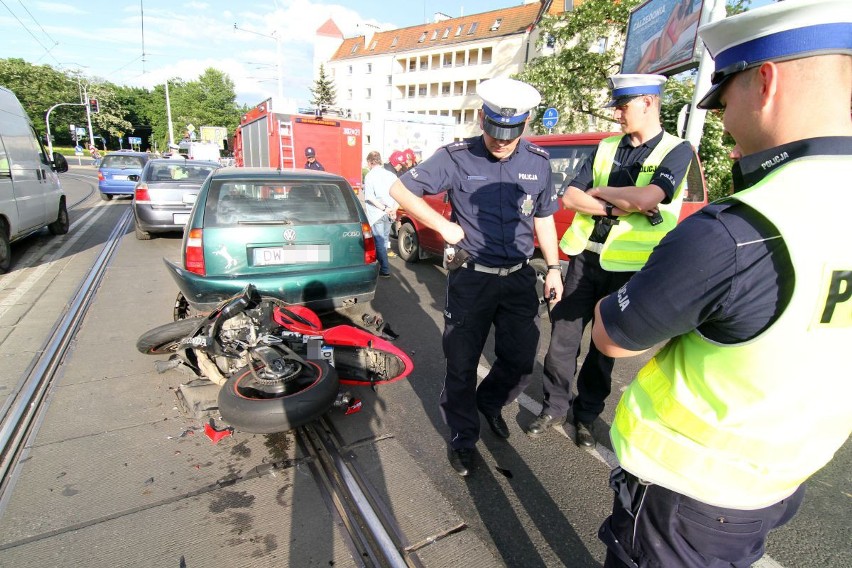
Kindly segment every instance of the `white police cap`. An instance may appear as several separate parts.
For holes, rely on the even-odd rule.
[[[663,86],[667,80],[666,76],[653,74],[617,74],[608,78],[608,84],[611,91],[611,99],[604,107],[611,107],[618,106],[625,103],[636,96],[647,95],[662,95]]]
[[[168,148],[172,150],[177,150],[179,149],[179,145],[173,143],[169,143],[171,144],[168,144]]]
[[[483,127],[486,133],[497,139],[504,140],[512,140],[519,137],[523,132],[530,110],[538,105],[541,100],[541,96],[537,89],[524,82],[506,78],[495,78],[481,82],[477,88],[477,92],[483,101],[483,110],[484,116]]]
[[[709,109],[721,108],[719,101],[721,88],[728,79],[739,72],[767,61],[781,61],[825,54],[852,54],[852,0],[785,0],[711,23],[700,27],[698,33],[715,61],[715,71],[711,77],[712,86],[698,104],[698,108]]]

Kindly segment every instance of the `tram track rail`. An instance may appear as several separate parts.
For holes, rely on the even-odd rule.
[[[37,418],[44,409],[44,402],[68,348],[94,297],[108,265],[117,248],[122,235],[127,231],[132,215],[129,207],[120,218],[100,253],[80,285],[74,297],[52,328],[52,332],[40,348],[12,395],[8,397],[0,411],[0,512],[2,512],[14,483],[17,468],[35,434]]]

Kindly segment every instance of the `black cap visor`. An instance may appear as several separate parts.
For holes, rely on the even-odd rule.
[[[526,124],[525,120],[515,125],[511,125],[499,124],[491,120],[485,115],[483,129],[490,137],[500,140],[513,140],[521,136],[524,130]]]
[[[712,74],[711,79],[712,86],[696,106],[700,109],[709,110],[722,109],[723,107],[719,100],[725,84],[733,76],[749,67],[749,64],[745,61],[738,61],[717,71]]]

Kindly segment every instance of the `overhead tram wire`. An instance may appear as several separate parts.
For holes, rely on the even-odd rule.
[[[57,64],[60,64],[58,60],[50,51],[57,46],[59,42],[55,42],[54,45],[49,48],[45,46],[33,32],[27,26],[11,9],[4,0],[0,0],[3,5],[9,12],[33,38],[45,51],[47,56],[48,55],[55,60]]]
[[[60,43],[54,39],[43,27],[36,19],[31,12],[27,9],[22,0],[18,0],[21,6],[27,13],[34,22],[49,39],[53,42],[53,46],[51,49]]]

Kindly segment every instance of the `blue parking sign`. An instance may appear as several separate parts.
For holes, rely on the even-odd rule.
[[[551,107],[546,109],[543,115],[542,122],[544,127],[550,129],[554,128],[558,122],[559,116],[557,109]]]

